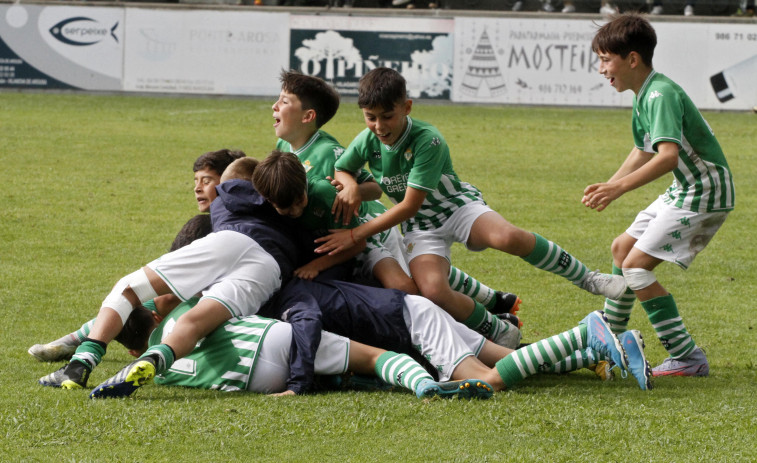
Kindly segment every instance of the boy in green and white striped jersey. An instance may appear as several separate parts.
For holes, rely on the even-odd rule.
[[[592,42],[592,47],[599,57],[599,71],[618,92],[633,90],[632,133],[635,146],[614,175],[607,182],[588,185],[581,201],[588,207],[601,211],[625,193],[647,184],[672,171],[674,178],[673,184],[648,207],[639,213],[629,228],[614,240],[612,247],[614,266],[613,273],[624,275],[629,288],[621,297],[606,299],[604,311],[614,332],[623,340],[631,341],[632,331],[626,331],[634,300],[638,298],[663,345],[670,355],[662,364],[652,370],[654,375],[705,376],[709,374],[709,365],[703,351],[696,345],[681,319],[674,298],[657,280],[653,270],[665,260],[686,269],[719,229],[734,206],[734,188],[732,175],[724,154],[710,127],[681,87],[653,69],[652,60],[657,40],[655,30],[641,14],[627,13],[616,17],[599,29]]]
[[[502,323],[475,300],[452,290],[448,281],[452,242],[459,242],[475,252],[491,248],[520,257],[530,264],[561,276],[592,293],[618,297],[627,289],[622,277],[591,272],[585,265],[554,243],[538,235],[516,227],[486,205],[481,192],[474,186],[461,180],[454,171],[448,145],[438,130],[430,124],[410,117],[413,100],[407,99],[406,82],[399,72],[386,68],[377,68],[364,75],[360,82],[358,104],[362,110],[367,128],[357,136],[335,163],[336,179],[345,186],[337,197],[343,202],[342,217],[346,221],[355,213],[352,204],[358,204],[360,195],[354,176],[366,163],[386,194],[395,205],[378,217],[349,231],[337,231],[317,240],[322,245],[315,251],[333,254],[350,247],[364,238],[401,224],[411,274],[422,294],[446,310],[457,320],[488,337],[495,336]]]

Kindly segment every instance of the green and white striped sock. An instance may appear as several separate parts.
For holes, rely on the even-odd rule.
[[[94,369],[101,361],[106,352],[107,344],[100,341],[93,340],[86,338],[77,348],[70,361],[77,361],[82,363],[90,370]]]
[[[674,299],[672,294],[655,298],[640,303],[645,310],[651,323],[654,328],[659,339],[672,358],[683,358],[693,351],[696,347],[694,340],[688,332],[680,316]]]
[[[493,308],[496,303],[496,292],[492,289],[472,277],[465,272],[451,265],[448,278],[450,286],[453,290],[459,292],[468,296],[484,305],[488,309]]]
[[[511,325],[490,312],[478,301],[474,301],[474,310],[467,319],[462,321],[464,325],[481,334],[488,339],[493,340],[501,333],[511,329]]]
[[[156,375],[161,374],[171,367],[175,360],[175,354],[172,348],[166,344],[160,344],[148,348],[140,358],[143,358],[147,356],[152,356],[152,358],[157,359],[156,368]]]
[[[589,270],[583,263],[564,250],[558,245],[535,233],[536,243],[534,248],[528,256],[523,257],[523,260],[540,269],[545,270],[565,278],[574,283],[580,281]]]
[[[408,355],[388,351],[379,356],[374,369],[377,376],[389,384],[403,387],[415,392],[418,386],[422,380],[427,379],[433,380],[433,378],[421,365]]]
[[[550,371],[554,365],[579,350],[583,349],[587,336],[587,327],[584,323],[575,328],[528,345],[517,350],[497,362],[495,366],[507,388],[528,377],[542,371]]]
[[[606,316],[607,321],[614,334],[618,335],[626,331],[634,303],[636,299],[635,293],[628,287],[619,300],[605,299],[603,310]],[[613,264],[612,275],[622,275],[622,270]]]
[[[552,366],[548,371],[555,373],[564,373],[578,370],[583,368],[587,368],[597,363],[600,359],[594,350],[590,348],[587,348],[575,351]]]

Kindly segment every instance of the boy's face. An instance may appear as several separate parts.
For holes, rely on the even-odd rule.
[[[365,124],[379,139],[385,145],[392,146],[402,136],[407,124],[406,116],[410,114],[412,104],[412,100],[406,100],[402,102],[395,103],[394,107],[388,111],[381,107],[366,108],[362,108]]]
[[[303,129],[308,117],[307,110],[302,109],[302,103],[296,95],[282,90],[277,101],[272,105],[273,113],[273,118],[275,119],[274,128],[277,137],[282,139],[291,143]]]
[[[608,52],[599,51],[597,54],[599,58],[599,73],[610,80],[610,85],[614,87],[619,93],[632,88],[630,80],[632,68],[633,53],[629,53],[627,57],[623,58],[619,55]]]
[[[194,190],[196,199],[198,204],[198,208],[200,212],[209,212],[211,202],[218,196],[215,188],[220,182],[221,177],[215,170],[208,168],[204,168],[194,173]]]
[[[273,205],[278,214],[292,218],[297,218],[301,216],[305,208],[308,204],[308,199],[307,194],[304,194],[301,200],[293,204],[286,208],[281,208],[274,204]]]

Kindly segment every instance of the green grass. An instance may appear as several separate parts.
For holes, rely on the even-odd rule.
[[[240,149],[262,158],[274,144],[269,100],[0,93],[0,167],[4,175],[0,213],[0,355],[0,459],[4,461],[566,461],[757,461],[757,369],[755,365],[755,252],[753,234],[757,173],[754,157],[757,118],[747,113],[706,113],[728,156],[737,184],[737,209],[688,272],[665,264],[656,272],[661,282],[675,295],[686,324],[710,358],[711,377],[656,379],[654,390],[642,393],[631,379],[601,383],[590,373],[534,377],[486,402],[420,401],[408,393],[350,392],[287,398],[146,386],[131,400],[89,401],[86,391],[64,391],[40,387],[35,381],[60,365],[35,362],[25,351],[30,345],[60,337],[93,316],[115,280],[165,252],[182,223],[197,212],[191,193],[191,163],[203,152],[225,147]],[[629,110],[424,105],[416,101],[414,116],[437,124],[451,146],[458,175],[482,189],[489,204],[514,223],[559,243],[591,267],[610,270],[609,243],[670,181],[669,177],[625,196],[599,214],[579,204],[583,187],[611,176],[630,150]],[[514,258],[491,251],[471,254],[458,245],[453,250],[454,263],[495,288],[517,292],[523,299],[524,339],[530,342],[571,327],[603,301]],[[326,129],[346,144],[364,126],[355,104],[349,100]],[[638,304],[630,325],[644,332],[649,360],[657,365],[666,355]],[[116,372],[130,357],[116,342],[90,380],[92,387]]]

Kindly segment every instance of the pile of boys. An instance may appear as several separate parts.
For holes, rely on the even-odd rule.
[[[593,272],[555,243],[514,226],[486,205],[480,191],[455,175],[446,141],[434,126],[410,117],[413,101],[407,98],[405,80],[393,69],[376,68],[360,80],[358,103],[367,126],[346,149],[320,128],[338,111],[339,95],[324,81],[292,71],[281,73],[282,92],[273,106],[277,149],[260,161],[226,150],[204,154],[195,164],[195,194],[202,213],[184,225],[170,252],[120,280],[106,298],[96,318],[62,339],[32,347],[29,352],[43,361],[71,359],[64,367],[38,380],[42,385],[73,389],[86,387],[91,372],[101,361],[109,342],[116,338],[140,357],[92,390],[91,398],[127,396],[154,379],[161,384],[294,395],[313,391],[318,375],[375,375],[384,384],[408,389],[420,397],[488,397],[534,374],[591,367],[603,378],[611,377],[611,367],[631,373],[642,390],[650,389],[652,375],[707,376],[708,361],[685,327],[672,296],[655,278],[654,267],[667,260],[687,269],[734,208],[734,188],[730,170],[713,132],[681,88],[651,67],[657,34],[642,14],[617,15],[599,29],[591,45],[599,57],[599,71],[617,91],[634,91],[632,130],[635,146],[617,172],[606,182],[587,186],[581,202],[600,212],[625,193],[672,172],[675,182],[634,220],[631,226],[612,243],[613,274]],[[450,246],[457,241],[474,251],[492,248],[517,256],[536,267],[560,275],[583,289],[606,297],[603,310],[589,313],[576,327],[530,344],[521,344],[518,296],[492,290],[450,264]],[[637,298],[670,357],[651,370],[640,333],[626,328]],[[377,199],[385,193],[394,205],[387,210]]]

